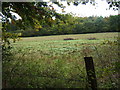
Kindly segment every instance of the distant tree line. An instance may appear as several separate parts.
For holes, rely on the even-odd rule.
[[[41,36],[52,35],[56,35],[73,34],[89,33],[93,33],[108,32],[119,32],[120,30],[120,15],[116,15],[108,17],[101,17],[103,16],[97,17],[92,16],[90,17],[73,17],[73,16],[69,14],[64,14],[66,15],[61,14],[61,19],[56,19],[58,18],[54,19],[50,18],[49,20],[49,24],[43,21],[41,25],[36,25],[38,26],[34,28],[29,24],[25,26],[25,29],[20,29],[13,24],[9,24],[7,27],[7,31],[9,32],[16,33],[21,33],[23,37],[24,36]],[[39,22],[39,20],[36,21]]]

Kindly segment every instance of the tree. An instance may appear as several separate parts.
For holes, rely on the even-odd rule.
[[[110,30],[111,31],[118,31],[116,32],[120,31],[120,15],[116,15],[114,16],[110,16],[109,20]],[[114,23],[113,24],[113,22],[114,22]]]
[[[2,32],[4,33],[8,33],[6,32],[10,31],[11,28],[8,26],[15,26],[15,28],[26,30],[29,27],[34,28],[35,31],[36,29],[36,31],[42,28],[42,24],[46,24],[47,23],[49,25],[53,24],[52,23],[52,17],[55,16],[57,18],[61,18],[58,13],[55,12],[54,8],[50,9],[50,6],[47,5],[47,2],[3,2],[2,5],[2,10],[3,16],[4,14],[7,20],[9,19],[7,18],[11,18],[11,22],[13,23],[10,23],[7,21],[3,23],[3,27]],[[12,32],[11,34],[7,34],[7,36],[7,37],[3,35],[6,35],[6,34],[2,34],[3,36],[2,41],[3,40],[5,42],[9,42],[9,38],[11,38]],[[15,12],[16,13],[22,17],[22,20],[17,20],[16,22],[15,18],[16,17],[12,15],[11,12]]]
[[[109,4],[109,8],[113,8],[113,10],[118,10],[118,9],[120,6],[120,1],[118,0],[107,0],[105,1]],[[78,0],[72,3],[77,6],[78,5],[81,3],[85,5],[88,3],[91,3],[93,5],[97,4],[96,1],[97,0]],[[70,2],[68,2],[68,5],[70,5]],[[73,1],[74,1],[75,0],[73,0]]]
[[[35,21],[32,19],[36,19],[40,21],[40,20],[44,20],[49,23],[48,21],[50,21],[48,20],[54,16],[57,18],[61,18],[60,17],[58,13],[56,13],[52,5],[48,5],[48,2],[28,2],[30,3],[26,2],[3,2],[2,6],[3,12],[4,15],[7,16],[8,19],[10,17],[11,19],[10,11],[13,11],[17,13],[23,18],[22,23],[23,26],[25,22],[26,23],[27,23],[28,26],[28,20],[30,24],[33,25],[36,23],[31,21]],[[107,4],[108,3],[111,8],[113,7],[114,10],[119,8],[117,7],[120,7],[120,1],[118,0],[106,0]],[[83,4],[87,4],[89,2],[94,5],[96,4],[96,1],[94,0],[79,0],[75,1],[73,0],[73,4],[77,6],[77,5],[81,3]],[[60,2],[54,2],[52,3],[56,4],[60,7],[64,9],[66,7],[64,6],[61,4],[60,3]],[[70,2],[67,1],[68,5],[70,5]],[[49,8],[51,8],[52,6],[52,9]],[[20,25],[21,27],[21,24]]]

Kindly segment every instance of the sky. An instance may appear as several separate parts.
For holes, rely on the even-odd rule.
[[[72,12],[75,16],[81,17],[85,17],[88,16],[86,17],[93,16],[101,16],[106,17],[112,15],[117,15],[118,13],[118,11],[114,11],[111,7],[111,9],[109,9],[109,6],[105,0],[96,0],[96,4],[97,3],[94,7],[92,4],[88,3],[86,5],[80,4],[77,6],[76,6],[71,3],[70,6],[68,6],[66,1],[60,2],[65,6],[67,7],[63,10],[66,12],[62,14],[64,14]],[[60,9],[57,5],[53,5],[53,6],[56,10],[58,13],[62,13],[61,7]]]

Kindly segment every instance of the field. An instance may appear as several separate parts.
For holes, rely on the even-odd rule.
[[[93,57],[95,69],[97,80],[98,88],[117,88],[119,85],[119,74],[118,74],[120,66],[118,54],[119,53],[118,48],[118,34],[117,32],[115,33],[102,33],[86,34],[64,35],[47,36],[35,37],[31,37],[23,38],[19,41],[15,43],[12,43],[12,47],[13,47],[6,57],[3,57],[3,88],[56,88],[85,88],[87,83],[86,69],[85,68],[84,57],[89,57],[89,56]],[[75,40],[63,40],[66,38],[72,38]]]

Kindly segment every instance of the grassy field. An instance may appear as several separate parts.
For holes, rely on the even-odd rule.
[[[65,35],[45,36],[37,37],[33,37],[23,38],[19,41],[15,43],[12,43],[13,48],[12,48],[10,53],[8,54],[7,58],[3,57],[3,87],[5,88],[9,88],[13,87],[18,88],[51,88],[49,87],[56,88],[85,88],[87,83],[87,78],[85,68],[84,57],[90,56],[93,57],[94,61],[97,79],[98,88],[117,88],[119,85],[118,81],[119,79],[119,73],[118,75],[120,65],[119,61],[118,52],[119,54],[118,47],[118,33],[96,33],[92,34],[87,34]],[[72,38],[75,40],[62,40],[66,38]]]

